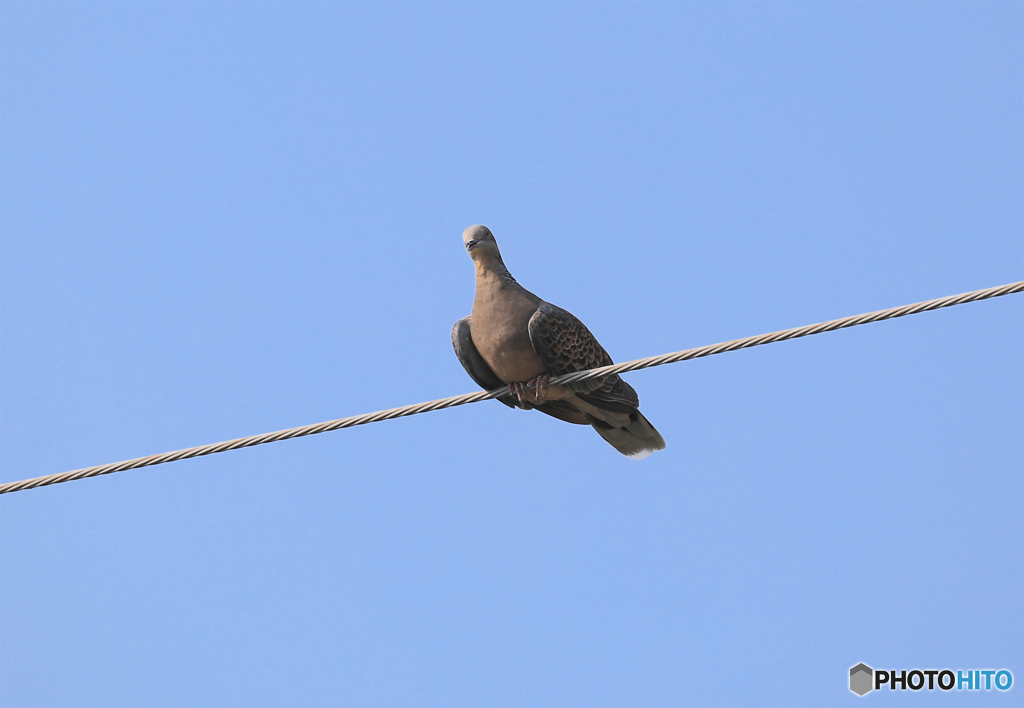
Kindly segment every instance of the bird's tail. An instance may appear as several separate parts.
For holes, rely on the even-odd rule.
[[[629,422],[620,428],[594,416],[587,414],[587,418],[599,435],[621,453],[633,459],[642,459],[657,451],[665,448],[666,444],[662,436],[646,418],[637,409],[629,414]]]

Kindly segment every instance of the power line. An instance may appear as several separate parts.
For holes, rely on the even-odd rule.
[[[144,467],[300,437],[492,399],[507,393],[508,389],[504,387],[488,391],[483,391],[315,424],[119,462],[9,483],[0,484],[1,494]],[[904,306],[717,344],[665,354],[551,378],[548,386],[565,384],[723,353],[909,315],[1024,291],[1024,281],[997,287],[960,294]]]

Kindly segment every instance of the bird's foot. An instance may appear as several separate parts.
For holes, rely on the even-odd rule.
[[[525,386],[523,382],[514,382],[508,384],[509,391],[511,395],[518,403],[521,408],[527,408],[526,399],[527,395],[525,390]]]
[[[525,383],[527,388],[533,388],[534,392],[533,398],[535,403],[540,404],[546,399],[547,393],[547,384],[550,376],[546,373],[538,376]]]
[[[549,374],[543,374],[524,382],[513,382],[508,385],[510,394],[519,404],[523,408],[530,408],[538,404],[543,403],[546,398],[548,389],[547,384],[549,378]]]

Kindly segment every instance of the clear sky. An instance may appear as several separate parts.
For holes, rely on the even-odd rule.
[[[2,481],[11,481],[474,391],[450,348],[449,328],[470,311],[474,281],[460,231],[476,222],[494,230],[510,270],[528,289],[581,317],[618,362],[1024,280],[1024,6],[1020,3],[3,3],[0,7]],[[0,497],[0,703],[5,707],[1022,705],[1024,677],[1024,295],[1014,296],[627,375],[669,448],[639,463],[618,455],[591,430],[492,402]],[[848,669],[860,661],[877,668],[1011,669],[1016,681],[1008,693],[849,692]]]

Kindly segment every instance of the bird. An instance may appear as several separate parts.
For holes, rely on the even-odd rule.
[[[592,426],[599,435],[619,452],[633,459],[642,459],[667,446],[662,436],[638,409],[639,399],[634,389],[616,374],[563,385],[548,386],[548,378],[613,364],[612,359],[585,325],[568,311],[545,301],[527,290],[514,279],[503,262],[495,237],[485,225],[473,225],[463,231],[463,243],[475,266],[475,295],[471,314],[456,322],[451,333],[453,348],[462,366],[477,385],[488,390],[507,386],[509,391],[497,399],[506,406],[527,410],[534,409],[569,423]]]

